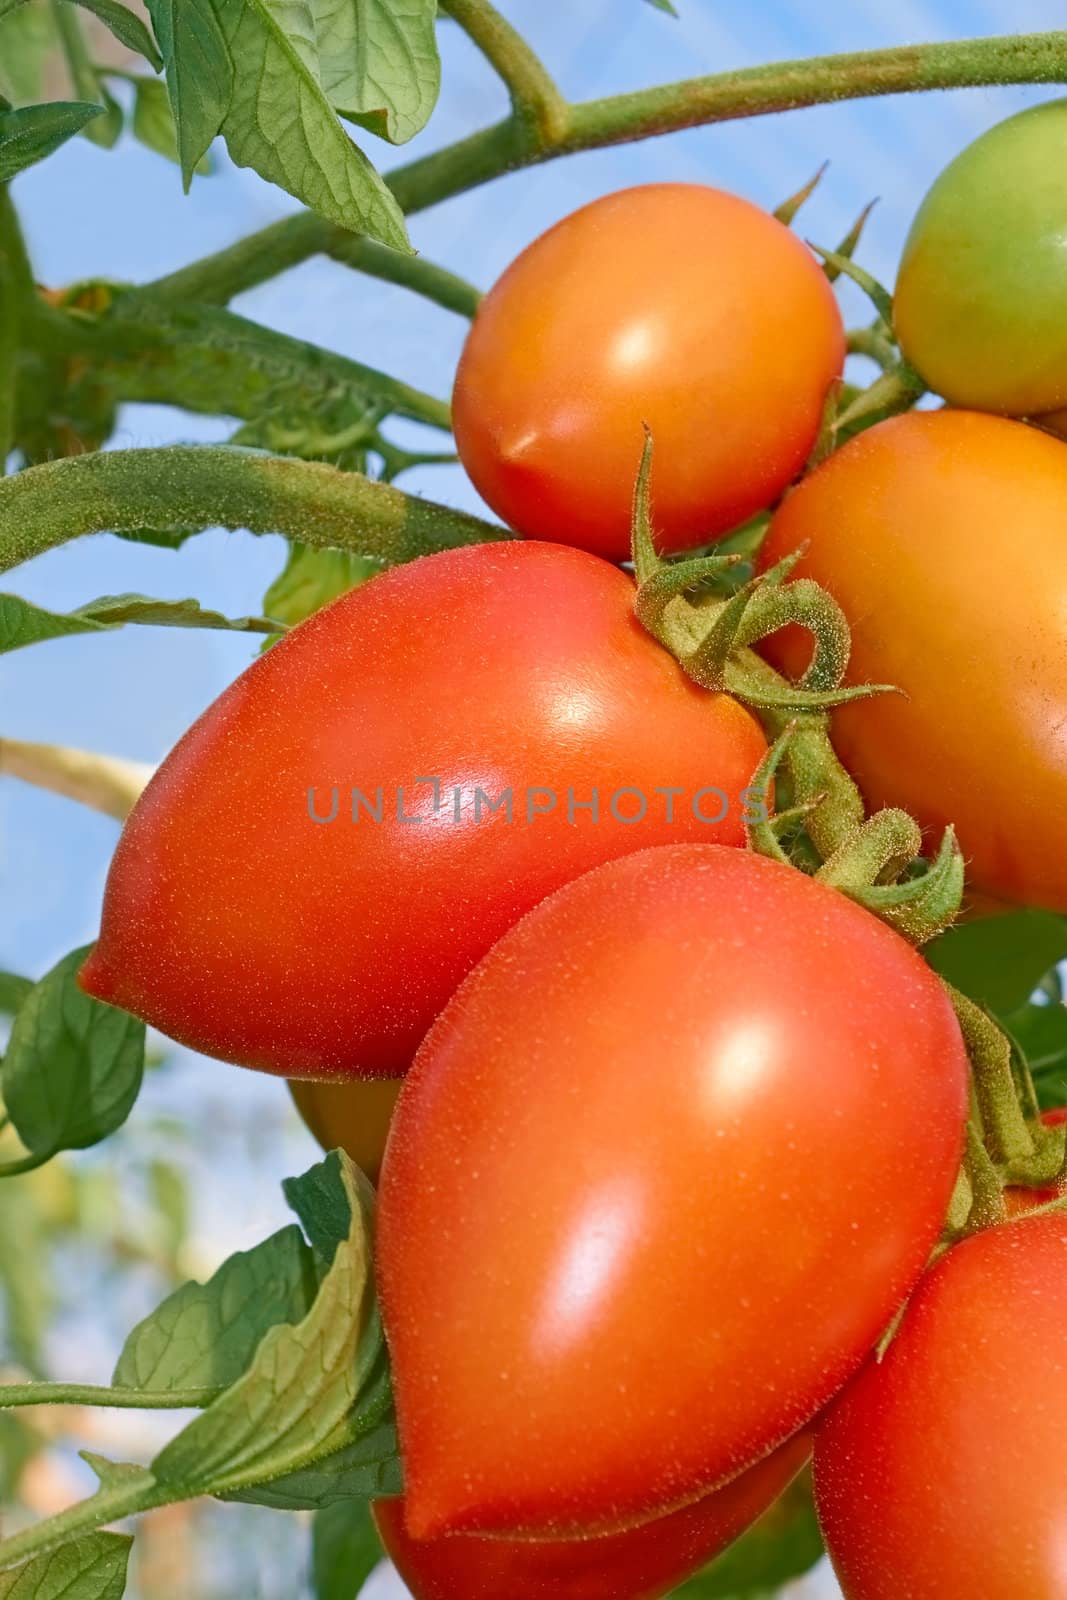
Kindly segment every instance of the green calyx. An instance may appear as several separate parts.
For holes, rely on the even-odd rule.
[[[812,579],[790,577],[803,552],[799,549],[769,571],[737,586],[738,554],[714,554],[669,562],[655,551],[650,514],[651,437],[646,437],[633,503],[632,546],[638,589],[635,612],[645,628],[675,657],[688,675],[705,689],[727,693],[756,711],[773,743],[753,779],[753,786],[776,794],[776,814],[749,826],[749,847],[814,875],[857,901],[918,945],[947,928],[958,912],[963,890],[963,861],[952,830],[947,831],[934,861],[924,860],[919,826],[903,811],[886,810],[868,819],[859,791],[836,757],[830,738],[828,711],[850,701],[893,690],[885,685],[842,686],[851,651],[848,623],[835,600]],[[802,626],[812,637],[811,657],[797,681],[787,678],[756,653],[755,644],[786,626]]]

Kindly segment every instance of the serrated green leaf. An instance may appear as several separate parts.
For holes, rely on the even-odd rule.
[[[137,76],[134,80],[134,103],[131,126],[134,136],[147,148],[176,164],[180,164],[176,132],[170,100],[165,84],[161,80]],[[210,155],[204,155],[194,168],[197,175],[208,176],[214,170]]]
[[[44,93],[45,64],[56,43],[54,19],[46,0],[16,0],[17,10],[10,3],[7,8],[12,14],[0,9],[0,94],[10,103],[0,109],[11,109],[11,104],[26,105],[40,100]]]
[[[397,249],[411,252],[403,216],[395,199],[377,171],[342,127],[319,78],[317,34],[311,0],[214,0],[235,68],[232,97],[222,128],[231,156],[239,166],[248,166],[342,228],[371,236]]]
[[[1002,1017],[1024,1006],[1051,968],[1067,957],[1067,917],[1042,910],[1028,909],[957,925],[924,947],[924,956],[938,973],[962,992]]]
[[[269,587],[263,601],[264,613],[290,626],[296,625],[333,600],[381,571],[380,565],[350,552],[326,549],[315,549],[291,540],[284,569]]]
[[[46,104],[27,106],[0,113],[0,182],[8,182],[19,173],[49,155],[103,113],[103,107],[86,102],[54,102]]]
[[[809,1474],[805,1473],[732,1545],[703,1571],[676,1589],[671,1600],[771,1600],[785,1583],[806,1573],[821,1559],[824,1549],[812,1500]]]
[[[0,654],[58,637],[90,632],[107,631],[127,624],[203,628],[270,634],[285,632],[285,624],[270,619],[250,617],[229,619],[214,611],[202,607],[197,600],[161,601],[134,594],[101,597],[69,613],[53,613],[15,595],[0,594]]]
[[[349,1503],[340,1502],[316,1512],[312,1530],[312,1584],[315,1600],[356,1600],[370,1575],[383,1559],[383,1550],[368,1504],[359,1500]]]
[[[440,89],[440,61],[436,36],[436,0],[313,0],[318,42],[321,82],[331,105],[346,118],[394,144],[405,143],[423,128],[434,108]]]
[[[148,9],[162,54],[185,191],[221,129],[230,105],[234,73],[233,61],[212,0],[147,0]]]
[[[76,975],[89,950],[85,948],[65,956],[28,994],[16,1015],[0,1074],[4,1105],[22,1143],[31,1154],[44,1158],[64,1149],[86,1148],[123,1124],[136,1099],[143,1073],[145,1025],[126,1013],[92,999],[77,986]]]
[[[127,1338],[112,1379],[113,1385],[154,1391],[176,1389],[224,1389],[236,1381],[248,1368],[265,1333],[277,1324],[298,1322],[308,1313],[318,1285],[311,1252],[296,1225],[287,1226],[250,1251],[232,1255],[205,1284],[187,1282],[160,1304]]]
[[[14,1015],[34,986],[31,979],[0,970],[0,1014]]]
[[[373,1192],[353,1163],[338,1151],[301,1178],[285,1185],[287,1197],[298,1210],[314,1249],[329,1260],[311,1310],[298,1324],[277,1324],[264,1335],[246,1372],[157,1455],[149,1470],[161,1488],[202,1484],[208,1492],[219,1494],[264,1482],[300,1468],[362,1435],[356,1412],[365,1381],[381,1348],[381,1332],[370,1289],[367,1208],[373,1203]]]
[[[163,58],[150,32],[141,19],[118,0],[72,0],[77,4],[97,16],[117,39],[130,50],[145,57],[157,72],[163,70]]]
[[[16,1568],[0,1574],[0,1600],[120,1600],[125,1591],[127,1566],[133,1541],[129,1536],[103,1532],[95,1533],[63,1545]]]

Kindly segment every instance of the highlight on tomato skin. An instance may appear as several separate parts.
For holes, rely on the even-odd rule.
[[[848,443],[791,492],[775,515],[758,561],[762,571],[804,545],[794,576],[814,578],[838,600],[851,627],[852,647],[846,683],[890,683],[901,691],[839,708],[833,716],[834,747],[871,808],[901,806],[935,836],[951,823],[956,829],[967,864],[968,886],[1004,901],[1067,911],[1067,852],[1063,849],[1062,820],[1067,811],[1067,650],[1063,649],[1067,586],[1063,531],[1067,486],[1067,444],[1026,424],[984,414],[946,409],[910,413],[876,425]],[[761,643],[760,649],[777,667],[800,669],[811,651],[807,638],[790,628]]]
[[[942,1227],[961,1156],[969,1070],[958,1026],[941,983],[903,938],[840,893],[755,854],[711,846],[659,846],[593,870],[540,905],[496,945],[454,997],[425,1040],[400,1096],[383,1165],[377,1224],[377,1285],[393,1367],[409,1526],[418,1539],[449,1533],[574,1535],[619,1528],[679,1505],[731,1478],[810,1420],[862,1361],[923,1269]],[[664,1361],[664,1329],[686,1329]]]
[[[919,1286],[883,1359],[870,1361],[829,1410],[817,1435],[814,1459],[816,1499],[822,1530],[846,1600],[1061,1600],[1065,1591],[1064,1529],[1067,1525],[1067,1479],[1061,1463],[1065,1418],[1064,1330],[1067,1325],[1067,1213],[1053,1209],[1024,1216],[972,1236],[944,1255]]]
[[[458,1535],[415,1541],[406,1527],[403,1498],[376,1501],[373,1514],[384,1548],[416,1600],[590,1600],[658,1600],[719,1554],[753,1523],[778,1497],[802,1468],[810,1455],[810,1436],[801,1434],[727,1485],[692,1505],[614,1535],[556,1542],[525,1541]]]
[[[746,790],[767,747],[756,717],[729,696],[701,690],[635,620],[633,579],[604,561],[566,546],[514,541],[449,550],[385,571],[310,618],[258,659],[209,707],[165,760],[126,824],[107,879],[100,938],[81,975],[82,986],[204,1054],[293,1078],[402,1077],[430,1023],[474,963],[507,928],[548,893],[600,861],[655,843],[690,837],[743,845]]]
[[[631,499],[647,423],[657,444],[651,489],[657,544],[667,552],[708,542],[774,502],[803,465],[815,443],[828,390],[843,369],[844,329],[833,291],[808,246],[775,218],[735,194],[696,184],[660,182],[607,195],[569,215],[528,246],[481,302],[460,361],[453,400],[456,447],[475,486],[498,515],[526,537],[561,540],[620,562],[629,556]]]

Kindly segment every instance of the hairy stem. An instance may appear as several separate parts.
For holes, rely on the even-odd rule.
[[[259,533],[277,532],[313,546],[345,549],[388,564],[449,547],[513,537],[507,529],[437,503],[406,495],[395,487],[325,465],[224,446],[171,446],[85,454],[44,463],[0,481],[0,573],[83,534],[105,531],[136,531],[146,526],[175,532],[219,526]]]
[[[877,95],[1002,84],[1067,83],[1067,31],[896,47],[778,63],[694,79],[570,106],[565,122],[549,136],[517,113],[421,159],[396,167],[385,177],[404,211],[412,214],[515,170],[562,156],[673,132],[690,127]],[[337,238],[353,241],[342,248],[358,256],[363,242],[309,213],[301,213],[271,225],[222,252],[158,281],[151,287],[195,299],[225,299],[319,253],[335,253]],[[408,258],[409,287],[426,289],[413,281],[421,258]]]
[[[123,821],[136,802],[154,769],[151,765],[98,754],[78,749],[0,738],[0,773],[64,796]]]
[[[72,1405],[144,1410],[157,1409],[186,1409],[201,1408],[211,1403],[222,1391],[218,1388],[175,1389],[154,1391],[141,1389],[58,1382],[33,1382],[22,1384],[0,1384],[0,1409],[41,1405]]]
[[[309,211],[273,224],[215,254],[144,286],[146,294],[176,302],[223,305],[238,295],[321,253],[368,275],[411,289],[430,301],[463,316],[472,317],[482,296],[478,290],[459,276],[421,256],[405,255],[364,236],[356,235]]]
[[[554,143],[565,135],[570,115],[570,108],[549,73],[524,39],[488,0],[442,0],[443,7],[475,43],[507,87],[516,116],[530,124],[538,138],[545,143]]]
[[[181,1492],[169,1486],[155,1486],[150,1473],[146,1471],[131,1479],[100,1490],[90,1498],[78,1502],[67,1509],[0,1541],[0,1570],[9,1569],[36,1555],[45,1554],[79,1537],[131,1515],[158,1508],[183,1498]]]

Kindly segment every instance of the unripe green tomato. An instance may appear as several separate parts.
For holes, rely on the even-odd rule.
[[[903,352],[931,389],[958,406],[1016,416],[1033,416],[1067,406],[1067,100],[1061,99],[1029,109],[995,126],[967,147],[939,176],[920,207],[905,244],[894,300],[894,323]]]

